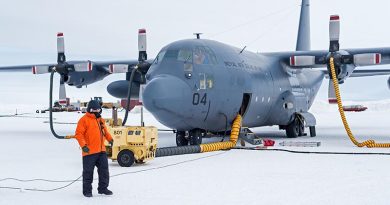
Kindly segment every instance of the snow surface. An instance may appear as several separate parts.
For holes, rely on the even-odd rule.
[[[231,150],[227,151],[158,158],[148,163],[127,168],[120,167],[116,162],[109,162],[111,175],[124,174],[111,178],[110,188],[115,194],[109,197],[98,195],[96,189],[98,181],[94,181],[94,197],[89,199],[83,197],[81,191],[81,182],[77,182],[66,188],[52,192],[36,192],[23,190],[27,188],[48,189],[60,187],[70,182],[54,183],[36,181],[23,183],[12,180],[0,181],[0,186],[22,187],[20,190],[0,189],[0,204],[161,204],[316,204],[389,204],[390,188],[390,156],[346,155],[320,155],[262,151]],[[76,140],[59,140],[52,137],[49,129],[48,114],[36,114],[34,110],[46,108],[47,102],[47,87],[41,88],[42,84],[46,86],[47,78],[28,87],[18,86],[16,81],[5,80],[0,88],[0,116],[18,113],[28,113],[12,117],[0,117],[0,140],[2,144],[0,154],[0,180],[4,178],[34,179],[39,178],[54,180],[73,180],[78,178],[82,173],[81,154]],[[354,152],[383,152],[390,153],[389,149],[369,148],[357,148],[350,142],[345,133],[335,105],[329,105],[324,101],[317,100],[311,110],[317,119],[317,138],[303,137],[288,140],[283,131],[279,131],[276,126],[253,129],[258,135],[276,140],[276,148],[284,148],[293,150]],[[346,102],[345,104],[362,104],[368,107],[367,111],[359,113],[347,113],[347,117],[355,134],[359,140],[371,138],[381,142],[390,142],[389,122],[390,100],[364,102]],[[319,147],[282,147],[277,144],[283,141],[319,141],[323,144]],[[79,113],[55,113],[56,122],[75,123],[83,115]],[[175,135],[170,132],[159,132],[159,147],[175,146]],[[76,124],[55,124],[55,128],[59,134],[73,134]],[[167,129],[155,120],[150,113],[144,112],[146,125],[154,125],[162,129]],[[138,125],[140,117],[139,109],[135,109],[130,116],[128,124]],[[86,93],[84,88],[83,97],[87,99],[94,93]],[[219,141],[221,138],[211,138],[204,141]],[[15,83],[12,90],[3,87]],[[110,113],[107,109],[103,117],[109,117]]]
[[[8,190],[0,189],[0,204],[105,204],[109,203],[156,204],[303,204],[388,204],[390,175],[389,174],[389,156],[312,155],[277,152],[233,150],[229,151],[159,158],[142,165],[138,165],[128,168],[119,167],[116,162],[110,162],[110,175],[162,167],[164,168],[112,177],[110,187],[116,194],[110,197],[97,195],[95,190],[93,199],[85,199],[81,194],[81,181],[62,190],[46,193],[17,190]],[[27,118],[21,117],[0,118],[2,150],[0,157],[1,165],[0,178],[14,177],[21,179],[42,178],[56,180],[75,180],[82,172],[80,151],[75,140],[58,140],[51,136],[46,118]],[[346,137],[338,119],[334,120],[336,112],[331,112],[315,113],[319,120],[316,138],[304,137],[293,139],[293,141],[321,141],[323,146],[316,148],[287,148],[293,150],[363,152],[390,152],[385,149],[355,148]],[[390,141],[388,127],[389,119],[385,112],[368,111],[361,113],[349,113],[348,117],[357,136],[369,135],[378,140]],[[9,180],[0,182],[0,186],[10,186],[26,188],[49,189],[62,186],[69,183],[50,183],[37,181],[24,183]],[[254,129],[258,134],[276,140],[277,144],[285,140],[284,133],[272,127]],[[56,122],[73,122],[83,115],[76,113],[55,113]],[[173,133],[159,132],[159,146],[173,146],[175,142]],[[55,128],[61,133],[72,133],[76,125],[62,125],[56,124]],[[149,113],[145,113],[146,123],[156,125],[162,128]],[[130,124],[138,124],[140,114],[133,111]],[[25,117],[47,117],[47,114],[30,114]],[[220,139],[214,138],[206,141],[215,141]],[[109,112],[104,112],[105,116],[109,116]],[[98,182],[94,181],[95,189]]]

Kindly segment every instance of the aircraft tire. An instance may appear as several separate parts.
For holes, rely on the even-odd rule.
[[[286,130],[286,134],[288,138],[295,138],[299,136],[300,132],[300,123],[298,118],[295,118],[288,126],[287,124]]]
[[[305,129],[304,124],[303,125],[300,121],[299,124],[299,136],[304,136],[305,132],[304,134]]]
[[[185,132],[183,131],[177,131],[176,136],[176,145],[179,146],[187,146],[188,144],[188,139],[185,138]]]
[[[190,145],[200,145],[202,142],[202,130],[200,129],[194,129],[189,132],[189,137],[190,137],[189,139]]]

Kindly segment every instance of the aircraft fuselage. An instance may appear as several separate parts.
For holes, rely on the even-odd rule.
[[[144,106],[164,125],[177,130],[190,130],[198,128],[210,131],[222,131],[229,127],[238,112],[244,115],[243,126],[254,127],[273,125],[287,125],[293,118],[294,113],[303,113],[308,111],[318,91],[324,76],[321,71],[307,70],[294,70],[272,55],[254,53],[247,51],[240,53],[240,49],[214,41],[199,39],[177,41],[170,44],[162,49],[147,73],[147,84],[143,93]]]

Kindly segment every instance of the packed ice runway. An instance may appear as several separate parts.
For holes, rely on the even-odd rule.
[[[96,191],[97,181],[94,182],[94,197],[88,200],[81,196],[81,182],[78,181],[68,187],[52,192],[36,192],[23,189],[52,189],[66,185],[81,175],[81,154],[76,140],[59,140],[52,137],[47,122],[47,114],[28,114],[15,117],[0,117],[2,150],[0,158],[1,164],[0,178],[65,180],[67,182],[46,182],[42,181],[20,182],[13,180],[0,181],[0,186],[21,187],[17,190],[0,189],[0,204],[105,204],[109,203],[156,204],[257,204],[262,203],[287,204],[386,204],[390,192],[387,187],[390,181],[389,168],[389,156],[345,155],[328,155],[298,154],[282,152],[236,150],[158,158],[148,163],[127,168],[121,167],[115,162],[109,162],[111,179],[110,188],[115,192],[112,197],[99,196]],[[282,131],[278,131],[277,127],[256,128],[255,131],[258,135],[276,140],[275,148],[284,148],[292,150],[349,152],[377,152],[390,153],[387,149],[356,148],[349,140],[343,130],[336,108],[317,101],[312,110],[318,118],[317,138],[303,137],[288,140]],[[371,102],[368,111],[360,113],[348,113],[348,118],[357,137],[364,140],[366,135],[378,141],[389,141],[388,120],[389,101]],[[281,141],[318,141],[322,143],[320,147],[300,148],[278,146]],[[159,132],[159,147],[175,146],[175,135],[169,132]],[[55,113],[56,122],[75,122],[83,115],[76,113]],[[62,134],[74,133],[75,124],[55,124],[55,129]],[[145,123],[164,129],[149,113],[145,113]],[[135,111],[130,116],[130,124],[139,124],[140,114]],[[110,117],[110,111],[105,110],[104,117]],[[217,141],[221,138],[211,138],[204,141]]]

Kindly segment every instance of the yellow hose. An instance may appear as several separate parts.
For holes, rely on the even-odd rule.
[[[343,108],[342,102],[339,89],[338,81],[336,77],[336,75],[333,56],[332,58],[331,56],[330,61],[331,77],[332,77],[334,88],[337,100],[338,108],[345,129],[350,139],[355,145],[359,147],[363,147],[365,146],[369,148],[390,148],[390,143],[377,143],[373,140],[367,140],[361,143],[357,141],[355,137],[354,137],[346,119],[345,114]]]
[[[242,119],[241,115],[238,114],[233,122],[230,138],[230,140],[225,142],[210,143],[206,144],[202,144],[200,145],[201,149],[201,152],[210,152],[214,151],[230,149],[234,147],[236,145],[240,131],[241,123]]]

